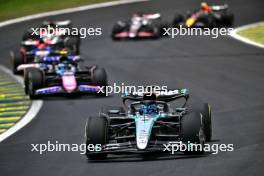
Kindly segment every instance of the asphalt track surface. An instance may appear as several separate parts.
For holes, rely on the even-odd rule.
[[[101,105],[114,104],[120,105],[121,101],[118,95],[107,98],[84,97],[80,98],[51,98],[44,101],[44,105],[37,117],[27,126],[0,144],[0,175],[40,176],[52,175],[61,176],[70,175],[74,176],[85,175],[124,175],[128,176],[142,175],[146,176],[171,175],[185,176],[190,175],[231,175],[263,175],[264,158],[264,92],[264,51],[260,49],[239,42],[229,37],[221,37],[215,40],[208,37],[180,37],[173,39],[167,38],[159,40],[113,42],[109,36],[113,23],[120,19],[125,19],[135,12],[161,12],[165,18],[171,20],[175,12],[184,12],[188,9],[193,9],[199,4],[195,1],[156,0],[156,1],[130,4],[56,16],[50,19],[70,19],[80,27],[103,27],[103,36],[97,37],[89,37],[82,42],[82,53],[88,64],[97,64],[105,68],[109,75],[110,84],[114,82],[139,85],[153,84],[166,85],[170,87],[185,87],[190,89],[192,95],[210,103],[213,108],[213,143],[233,143],[235,148],[234,152],[221,152],[216,155],[210,154],[202,157],[164,156],[160,158],[143,161],[139,156],[127,157],[120,156],[104,162],[87,162],[86,158],[77,152],[52,152],[42,155],[30,151],[32,143],[45,143],[49,140],[53,141],[57,140],[63,143],[82,143],[83,138],[85,119],[91,114],[96,114],[99,110]],[[12,49],[17,48],[23,29],[39,24],[43,19],[32,20],[32,21],[15,24],[0,29],[0,63],[10,67],[8,60],[8,52]],[[236,17],[236,26],[263,20],[264,15],[264,0],[236,1],[228,1],[228,2]]]

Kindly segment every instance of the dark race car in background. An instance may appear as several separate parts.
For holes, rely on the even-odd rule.
[[[161,16],[158,12],[154,14],[134,14],[130,20],[126,21],[118,21],[113,27],[111,36],[113,40],[124,39],[128,38],[132,39],[139,38],[158,38],[162,36],[164,31],[163,28],[169,27],[168,26],[167,22],[162,22],[161,20]]]
[[[202,3],[201,8],[192,12],[187,12],[186,15],[177,14],[174,18],[173,22],[173,26],[176,27],[182,26],[185,27],[190,27],[207,28],[228,27],[232,27],[234,22],[234,14],[230,12],[227,4],[223,5],[208,6],[205,2],[205,4]]]
[[[54,29],[54,32],[50,33],[46,30],[47,31],[41,31],[40,29],[36,35],[32,29],[28,29],[23,35],[20,48],[18,52],[11,51],[11,62],[13,67],[13,71],[16,75],[18,73],[16,69],[19,65],[28,63],[33,62],[35,58],[35,54],[41,50],[49,50],[49,52],[61,50],[67,50],[68,53],[72,55],[78,55],[80,52],[80,40],[79,36],[75,36],[67,35],[67,32],[63,33],[62,29],[59,33],[58,31],[56,32],[55,28],[63,27],[66,28],[70,28],[71,26],[71,22],[67,20],[68,21],[47,22],[47,21],[42,24],[41,28],[46,29]]]
[[[80,45],[80,38],[79,34],[73,35],[71,35],[71,30],[77,27],[73,27],[72,22],[69,20],[65,20],[63,21],[44,21],[40,27],[39,29],[42,29],[37,32],[37,33],[31,28],[25,31],[22,38],[22,41],[33,40],[39,40],[41,36],[41,38],[48,38],[52,36],[59,36],[61,40],[60,42],[62,43],[59,43],[65,46],[63,47],[68,47],[72,49],[73,53],[71,54],[75,54],[78,55],[80,51],[79,49]]]
[[[105,93],[103,92],[98,93],[100,89],[99,87],[106,86],[108,85],[107,80],[107,75],[105,70],[97,66],[86,66],[82,68],[79,63],[81,60],[79,56],[46,56],[41,63],[37,63],[25,64],[19,66],[19,69],[24,69],[24,75],[25,93],[29,95],[31,99],[39,98],[42,96],[63,93],[67,94],[80,93],[92,93],[101,96],[105,96]]]
[[[47,44],[43,42],[33,41],[27,41],[26,44],[27,46],[30,45],[31,49],[27,51],[26,51],[24,47],[21,47],[20,54],[12,52],[11,53],[11,59],[12,69],[14,74],[22,74],[23,72],[23,70],[18,68],[20,65],[32,63],[42,62],[43,58],[44,57],[48,56],[65,55],[71,55],[70,51],[67,48],[61,47],[55,44],[56,45]]]
[[[86,155],[88,158],[93,160],[106,158],[107,154],[117,154],[140,153],[142,154],[150,152],[164,151],[164,145],[174,144],[180,141],[187,143],[189,142],[203,145],[206,141],[210,141],[212,136],[211,115],[211,109],[208,103],[193,104],[193,106],[188,104],[189,94],[187,89],[177,89],[168,94],[161,94],[158,96],[151,94],[133,93],[122,96],[125,109],[122,107],[103,107],[98,116],[89,117],[85,127],[85,139],[87,147],[92,144],[95,145],[101,145],[101,151],[90,151],[87,149]],[[185,101],[183,105],[173,107],[168,103],[179,99],[184,99]],[[183,151],[187,154],[199,154],[204,153],[202,149],[199,151]]]

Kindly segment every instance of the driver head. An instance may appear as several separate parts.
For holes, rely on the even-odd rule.
[[[202,2],[201,5],[201,9],[205,11],[207,11],[209,9],[209,5],[205,2]]]
[[[38,49],[43,50],[45,49],[46,45],[44,41],[42,40],[44,39],[40,39],[39,44],[37,46]]]

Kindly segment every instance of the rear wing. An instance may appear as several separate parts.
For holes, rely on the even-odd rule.
[[[152,14],[143,14],[142,17],[148,19],[153,20],[161,18],[161,14],[159,13],[156,13]]]
[[[52,24],[57,26],[58,27],[68,27],[72,25],[72,24],[71,20],[65,20],[61,21],[45,21],[41,24],[44,26],[47,26]]]
[[[187,101],[189,97],[189,91],[186,89],[174,89],[176,90],[158,91],[152,92],[156,94],[156,101],[170,102],[176,100],[180,98],[183,98]],[[152,93],[148,92],[133,92],[129,94],[122,95],[122,98],[124,105],[127,100],[136,101],[143,101],[144,99],[144,95],[151,96]]]
[[[58,62],[62,61],[62,58],[67,59],[64,61],[75,62],[82,61],[81,57],[79,55],[75,55],[73,56],[65,56],[67,57],[63,56],[46,56],[42,58],[40,62],[48,62],[46,63],[53,62]]]
[[[230,7],[226,4],[222,5],[216,5],[212,6],[212,10],[215,11],[217,11],[226,10]]]

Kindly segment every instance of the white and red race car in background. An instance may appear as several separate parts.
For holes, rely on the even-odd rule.
[[[162,36],[164,31],[163,28],[165,28],[168,26],[166,22],[162,22],[161,20],[161,16],[158,12],[153,14],[134,14],[130,20],[126,21],[119,21],[114,25],[111,36],[113,40],[124,39],[128,38],[132,39],[137,38],[158,38]]]

